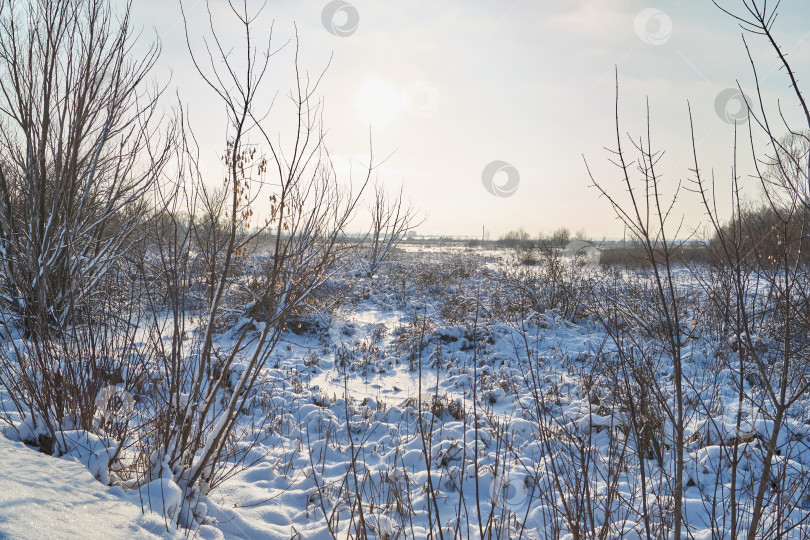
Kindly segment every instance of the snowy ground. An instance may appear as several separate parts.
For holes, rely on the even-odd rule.
[[[106,488],[93,477],[84,464],[66,459],[55,459],[35,451],[21,443],[0,436],[0,538],[27,539],[61,538],[116,539],[183,538],[183,533],[176,531],[169,533],[165,519],[159,514],[142,512],[138,493],[125,493],[121,488]]]
[[[612,538],[642,538],[645,519],[663,534],[671,520],[672,430],[663,411],[650,410],[640,432],[629,419],[627,394],[643,403],[633,382],[624,379],[614,343],[593,315],[560,301],[544,280],[529,281],[506,252],[473,254],[456,251],[409,254],[380,279],[362,286],[359,293],[332,312],[313,313],[307,331],[288,331],[270,359],[252,409],[246,412],[244,424],[267,419],[267,431],[247,458],[256,464],[232,477],[209,494],[206,524],[185,533],[204,538],[343,538],[362,525],[375,538],[424,538],[441,528],[445,537],[478,537],[481,532],[502,538],[571,538],[577,522],[594,532],[606,526]],[[740,521],[745,522],[773,423],[760,381],[746,378],[744,409],[739,415],[733,345],[706,332],[686,344],[684,372],[690,406],[686,420],[685,515],[692,538],[713,538],[727,530],[726,511],[732,484],[737,486]],[[52,458],[0,437],[0,534],[23,538],[181,536],[156,513],[141,513],[141,501],[161,506],[154,494],[103,487],[76,457]],[[773,470],[782,484],[773,486],[769,501],[787,500],[777,518],[797,524],[787,537],[802,537],[807,518],[810,454],[806,400],[799,399],[786,417]],[[672,400],[672,364],[661,358],[652,363],[662,400]],[[572,271],[585,284],[601,271],[588,264]],[[699,301],[690,301],[684,315],[696,320],[706,316]],[[680,294],[693,296],[694,277],[684,269]],[[639,458],[638,442],[647,428],[655,441]],[[729,463],[733,446],[739,450],[737,476],[731,479]],[[554,309],[521,311],[513,306],[536,306],[556,301]],[[642,313],[645,299],[628,296],[627,303],[640,302],[628,317]],[[656,357],[648,338],[635,353]],[[628,272],[622,282],[636,284],[645,277]],[[525,296],[527,285],[536,288],[528,305]]]

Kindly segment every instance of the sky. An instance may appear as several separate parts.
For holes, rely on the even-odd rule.
[[[373,154],[377,180],[394,190],[403,183],[408,200],[426,216],[417,233],[480,237],[483,229],[493,239],[520,226],[533,235],[563,227],[597,238],[620,238],[625,232],[607,200],[593,187],[586,161],[596,181],[621,200],[625,191],[607,148],[616,148],[616,75],[618,71],[620,132],[627,151],[630,137],[646,136],[647,101],[653,147],[663,152],[658,168],[667,197],[694,178],[689,111],[691,107],[700,171],[717,179],[720,213],[726,213],[737,117],[741,140],[748,139],[746,119],[740,113],[738,82],[749,97],[757,95],[740,25],[707,0],[658,1],[616,0],[398,0],[267,0],[255,23],[256,43],[273,29],[271,48],[281,50],[272,57],[262,97],[277,109],[294,82],[294,36],[298,33],[300,67],[313,77],[324,74],[317,92],[323,100],[327,143],[340,176],[356,175]],[[217,155],[225,145],[225,108],[195,72],[190,59],[178,0],[139,0],[133,3],[133,23],[143,31],[141,42],[159,39],[163,51],[153,73],[171,99],[179,99],[187,108],[209,171],[218,169]],[[783,0],[773,31],[802,83],[810,73],[810,1]],[[801,127],[798,107],[778,59],[761,36],[745,35],[758,71],[765,106],[775,117],[780,106],[786,118]],[[681,190],[673,215],[683,237],[701,228],[705,215],[693,194]],[[205,0],[183,0],[191,48],[199,54],[209,26]],[[214,23],[224,42],[238,52],[245,42],[224,0],[209,0]],[[751,177],[751,153],[741,142],[737,155],[746,197],[757,199],[757,184]],[[283,140],[289,140],[289,118],[272,113],[266,123]],[[740,12],[742,0],[722,0],[722,6]],[[787,130],[777,122],[777,133]]]

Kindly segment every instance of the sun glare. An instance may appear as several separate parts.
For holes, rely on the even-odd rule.
[[[393,85],[379,78],[368,78],[362,84],[355,95],[354,106],[363,122],[378,127],[390,125],[398,116],[401,105],[401,95]]]

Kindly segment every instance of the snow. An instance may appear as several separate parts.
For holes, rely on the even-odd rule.
[[[502,284],[493,276],[510,263],[488,254],[474,274],[451,268],[443,291],[430,282],[407,290],[385,274],[397,267],[386,267],[379,278],[367,283],[368,295],[350,299],[335,312],[314,314],[310,333],[287,332],[268,360],[253,401],[247,404],[242,426],[267,425],[267,432],[255,441],[244,460],[254,465],[235,474],[199,501],[193,513],[203,525],[192,531],[176,531],[171,524],[190,507],[168,468],[156,461],[158,473],[149,483],[131,491],[105,487],[109,456],[115,451],[108,440],[80,431],[65,431],[57,442],[62,459],[45,456],[0,436],[0,534],[16,538],[129,538],[182,537],[253,539],[330,538],[355,534],[357,499],[363,499],[366,527],[376,537],[426,538],[431,527],[427,512],[438,511],[445,532],[459,525],[462,536],[478,536],[477,516],[500,516],[492,523],[524,522],[523,538],[572,537],[560,513],[562,495],[552,476],[560,474],[564,487],[581,490],[586,481],[602,521],[585,526],[611,525],[615,537],[643,538],[642,496],[656,520],[669,511],[674,462],[672,425],[665,418],[657,433],[662,455],[639,455],[627,407],[614,401],[621,376],[607,369],[617,361],[616,346],[595,319],[564,316],[556,309],[530,311],[509,319],[483,315],[475,328],[442,305],[480,290],[493,296],[483,302],[504,302]],[[714,407],[711,416],[697,406],[686,419],[684,515],[693,538],[709,538],[726,508],[709,504],[706,497],[729,494],[731,448],[738,448],[738,490],[742,507],[751,504],[751,488],[761,476],[764,449],[775,426],[768,405],[750,406],[760,390],[746,381],[746,404],[739,405],[732,362],[721,363],[716,349],[730,358],[733,342],[701,336],[686,343],[683,352],[688,399]],[[790,519],[806,519],[810,462],[808,405],[803,399],[784,421],[772,470],[785,471],[785,481],[799,487],[783,496],[792,503]],[[663,399],[672,400],[672,365],[664,360],[656,365],[655,377]],[[433,252],[410,269],[440,267],[460,254]],[[612,485],[623,502],[607,510],[602,506]],[[16,423],[20,434],[33,439],[37,428],[29,421]],[[679,289],[688,293],[694,282],[686,271],[680,275]],[[637,475],[642,460],[646,467],[646,494]],[[426,496],[429,484],[436,494],[435,504]],[[225,347],[233,332],[217,337]]]
[[[185,538],[184,534],[168,524],[161,514],[142,511],[137,492],[127,493],[119,488],[107,488],[95,479],[84,464],[68,459],[57,459],[37,452],[21,443],[12,441],[0,434],[0,537],[20,539],[66,538],[101,539],[130,539]]]

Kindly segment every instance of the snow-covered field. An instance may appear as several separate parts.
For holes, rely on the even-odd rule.
[[[138,493],[125,493],[121,488],[106,488],[92,476],[85,465],[74,460],[52,458],[33,451],[21,443],[0,436],[0,538],[72,538],[107,539],[184,537],[179,531],[167,532],[166,520],[158,514],[142,512]]]
[[[671,535],[675,470],[675,376],[673,362],[655,326],[646,270],[615,270],[565,257],[530,266],[518,266],[511,251],[404,252],[375,279],[336,276],[328,289],[342,297],[329,308],[301,314],[304,325],[291,325],[272,353],[240,425],[249,434],[253,426],[263,426],[240,459],[253,465],[234,474],[196,502],[194,528],[177,528],[173,522],[186,495],[168,476],[130,490],[106,486],[92,477],[111,483],[101,449],[107,442],[78,430],[66,434],[61,459],[45,456],[15,440],[30,438],[8,395],[2,395],[7,418],[18,420],[0,439],[0,534],[15,538],[197,537],[204,538],[358,538],[451,538],[662,538]],[[773,442],[775,402],[767,371],[744,367],[741,350],[706,300],[700,269],[679,268],[677,293],[685,328],[681,351],[684,417],[683,515],[690,538],[725,538],[733,528],[744,531],[757,498],[768,445],[776,449],[765,486],[762,537],[803,537],[807,534],[810,415],[803,387],[805,365],[792,368],[791,401]],[[233,345],[227,330],[218,338],[223,348]],[[759,343],[765,352],[771,342],[764,334]],[[775,352],[774,373],[782,365]]]

